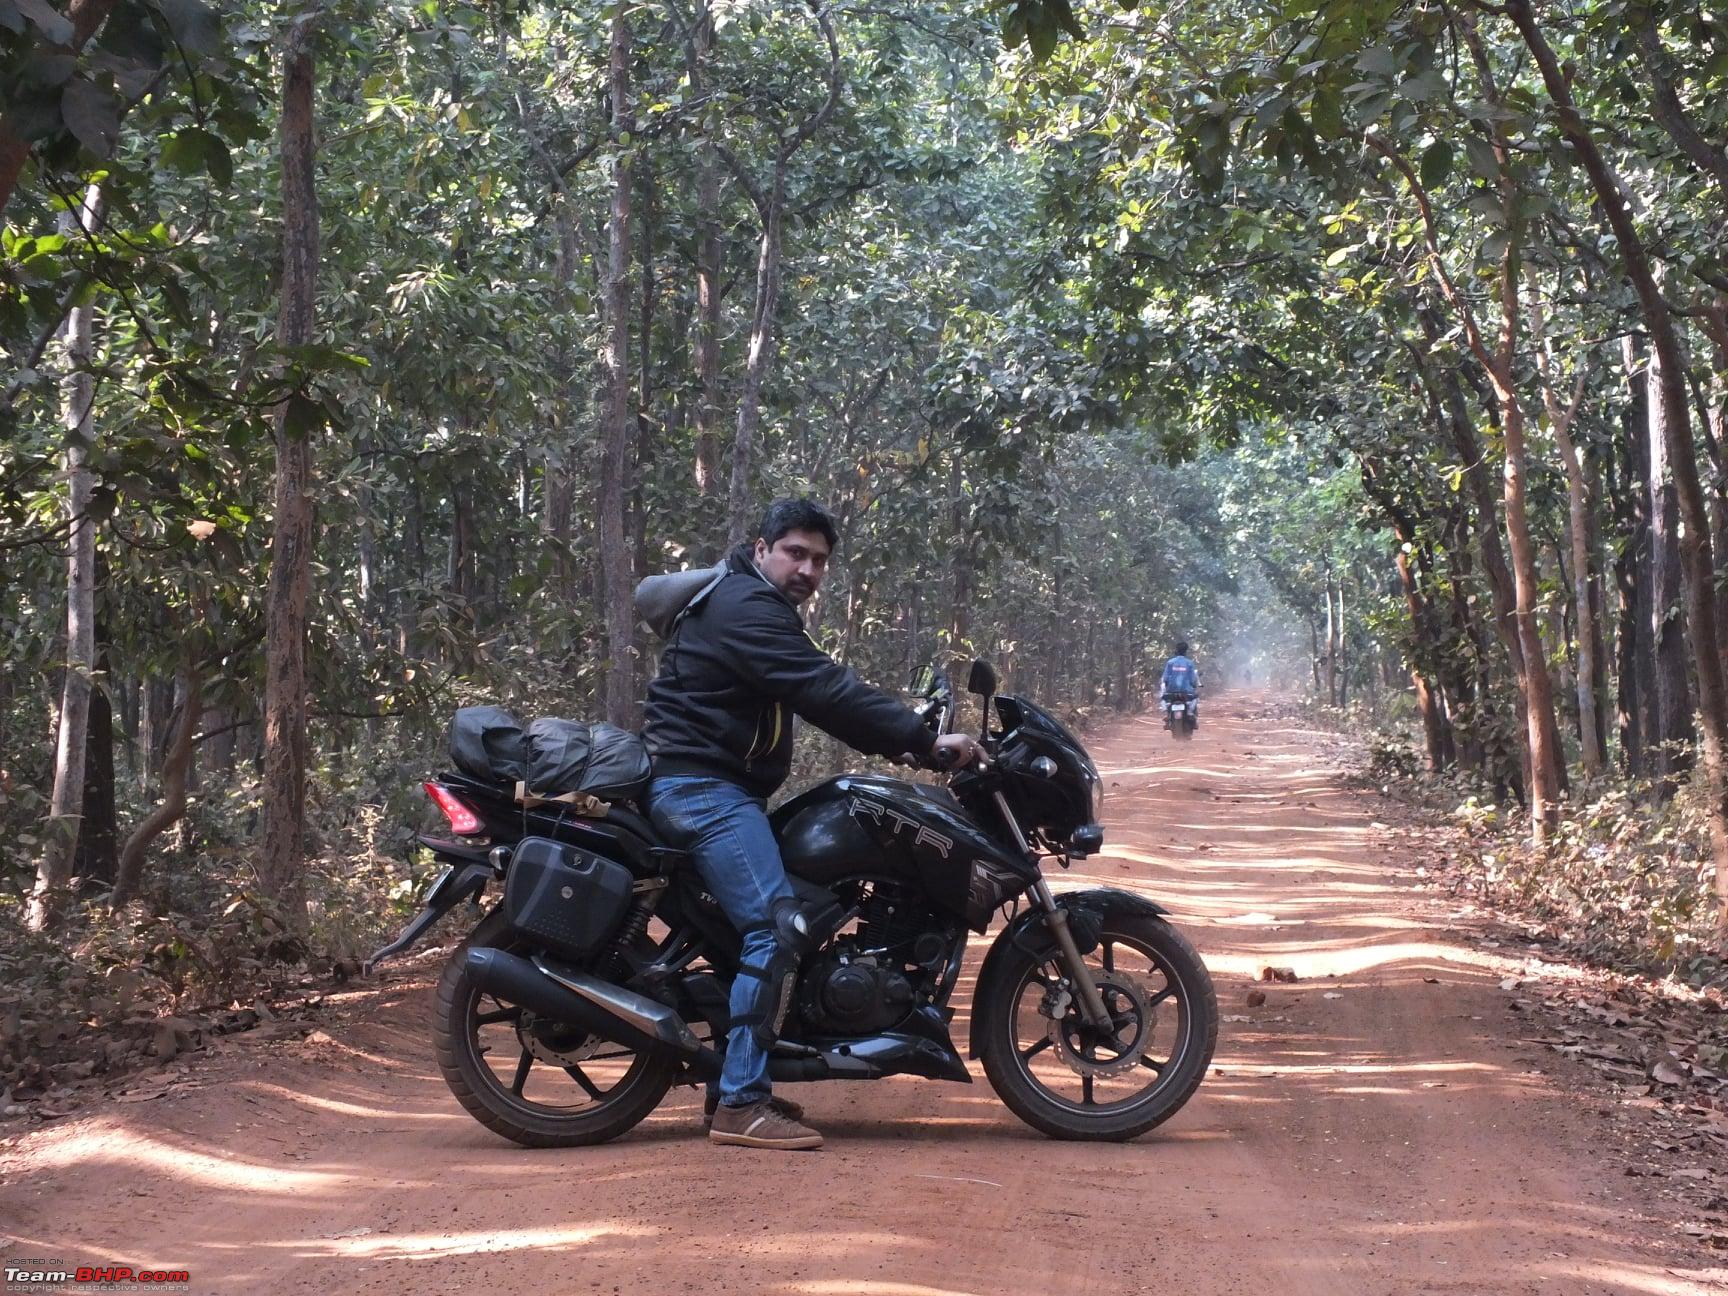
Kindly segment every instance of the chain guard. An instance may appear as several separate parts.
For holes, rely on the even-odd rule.
[[[1047,1033],[1054,1050],[1070,1070],[1081,1076],[1105,1077],[1119,1074],[1133,1069],[1149,1051],[1155,1031],[1157,1015],[1149,994],[1136,977],[1125,972],[1093,970],[1094,980],[1107,1005],[1115,1009],[1122,999],[1128,1000],[1139,1030],[1130,1046],[1119,1056],[1101,1060],[1086,1057],[1076,1046],[1070,1034],[1070,1026],[1076,1031],[1088,1030],[1083,1015],[1066,990],[1062,992],[1062,1014],[1051,1016]],[[1120,1038],[1113,1038],[1113,1044],[1120,1046]]]

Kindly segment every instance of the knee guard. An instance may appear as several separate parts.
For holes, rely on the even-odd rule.
[[[800,903],[792,897],[782,897],[773,903],[769,921],[751,930],[770,930],[774,938],[773,948],[765,964],[741,963],[738,976],[755,978],[762,986],[749,1013],[732,1021],[731,1026],[749,1026],[756,1041],[762,1048],[770,1048],[779,1038],[790,1007],[800,962],[821,943]]]

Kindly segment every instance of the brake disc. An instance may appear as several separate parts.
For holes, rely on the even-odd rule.
[[[1094,979],[1101,996],[1116,1018],[1128,1015],[1118,1010],[1126,999],[1133,1019],[1126,1025],[1137,1032],[1126,1045],[1118,1034],[1100,1042],[1123,1051],[1106,1059],[1087,1055],[1074,1037],[1080,1033],[1093,1034],[1077,1005],[1065,1014],[1050,1021],[1048,1035],[1054,1049],[1068,1067],[1078,1075],[1095,1077],[1116,1075],[1136,1067],[1150,1049],[1156,1025],[1156,1011],[1146,990],[1135,976],[1121,971],[1094,971]],[[1096,1054],[1097,1043],[1090,1046]]]
[[[516,1032],[521,1045],[538,1060],[556,1066],[577,1065],[596,1054],[604,1042],[601,1038],[557,1023],[540,1021],[530,1010],[524,1009],[516,1024]],[[566,1048],[541,1037],[540,1030],[551,1032],[567,1031],[578,1041]]]

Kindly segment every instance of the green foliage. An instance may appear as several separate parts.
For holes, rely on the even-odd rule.
[[[634,12],[633,130],[614,139],[604,96],[611,10],[541,5],[206,6],[198,0],[121,0],[92,45],[73,53],[60,11],[37,0],[0,0],[0,113],[33,147],[0,236],[0,563],[0,878],[22,888],[41,854],[64,623],[66,312],[90,309],[102,687],[117,712],[121,829],[154,807],[174,677],[198,664],[198,780],[186,817],[151,853],[140,931],[226,929],[255,831],[276,435],[309,442],[316,480],[313,592],[309,614],[314,959],[350,959],[394,919],[413,880],[414,784],[438,762],[443,718],[459,701],[496,700],[531,714],[592,712],[607,663],[596,556],[607,227],[616,168],[632,165],[629,354],[637,432],[626,477],[633,574],[713,559],[723,533],[725,454],[754,319],[763,178],[828,92],[828,50],[803,7],[716,5],[712,50],[696,52],[697,4]],[[981,6],[833,5],[842,89],[833,116],[787,160],[774,354],[750,487],[821,496],[843,521],[838,567],[810,616],[814,635],[868,677],[893,684],[920,661],[992,653],[1017,687],[1077,716],[1136,704],[1178,634],[1215,664],[1318,680],[1330,593],[1342,600],[1341,692],[1377,694],[1408,725],[1410,670],[1432,679],[1497,804],[1519,779],[1516,695],[1483,567],[1503,454],[1496,403],[1438,279],[1442,268],[1492,339],[1506,257],[1544,309],[1554,371],[1582,394],[1575,437],[1599,482],[1598,521],[1624,496],[1624,383],[1611,350],[1635,321],[1620,258],[1513,31],[1495,12],[1427,3],[1202,3],[1160,10],[1111,1],[1010,0]],[[1725,364],[1705,326],[1728,277],[1721,192],[1649,110],[1648,18],[1679,101],[1707,142],[1728,138],[1728,37],[1715,17],[1606,4],[1565,15],[1554,36],[1576,63],[1575,91],[1628,179],[1674,300],[1687,306],[1697,400],[1720,405]],[[316,341],[277,346],[282,230],[278,100],[287,32],[313,20],[320,240]],[[1565,482],[1528,333],[1518,333],[1510,369],[1531,416],[1530,512],[1541,556],[1538,614],[1557,667],[1571,661]],[[717,248],[718,382],[706,391],[695,361],[698,260]],[[1433,241],[1406,176],[1366,139],[1405,162],[1431,205]],[[1401,556],[1432,623],[1416,623],[1393,561]],[[721,483],[698,487],[694,465],[718,445]],[[186,958],[178,991],[222,988]],[[816,740],[799,757],[811,775],[839,755]],[[68,215],[99,193],[88,230]]]

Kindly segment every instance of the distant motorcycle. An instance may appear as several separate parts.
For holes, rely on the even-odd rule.
[[[1166,695],[1161,699],[1164,711],[1165,727],[1172,735],[1181,740],[1191,739],[1198,723],[1198,699],[1191,695]]]
[[[786,943],[798,956],[779,985],[769,1069],[775,1081],[863,1080],[899,1074],[967,1083],[972,1077],[949,1031],[968,937],[1006,916],[970,987],[969,1046],[1002,1101],[1026,1123],[1054,1138],[1116,1141],[1140,1136],[1178,1111],[1205,1078],[1219,1026],[1215,992],[1203,961],[1157,904],[1135,893],[1103,887],[1052,893],[1043,866],[1099,852],[1101,779],[1083,745],[1048,712],[1023,698],[997,695],[994,670],[977,662],[969,687],[984,698],[986,764],[954,771],[946,788],[857,773],[826,781],[784,802],[770,816],[796,896]],[[498,1135],[529,1147],[601,1143],[625,1132],[652,1112],[672,1085],[714,1080],[721,1070],[741,942],[685,854],[664,844],[633,802],[647,778],[636,735],[542,719],[528,729],[562,725],[553,754],[572,774],[525,785],[584,794],[577,803],[532,798],[480,758],[453,757],[468,770],[426,783],[455,839],[420,839],[447,868],[428,894],[424,911],[371,962],[402,952],[459,903],[502,892],[443,970],[432,1026],[440,1070],[463,1108]],[[926,724],[947,733],[956,708],[948,681],[926,669],[917,688]],[[641,770],[620,775],[639,754]]]

